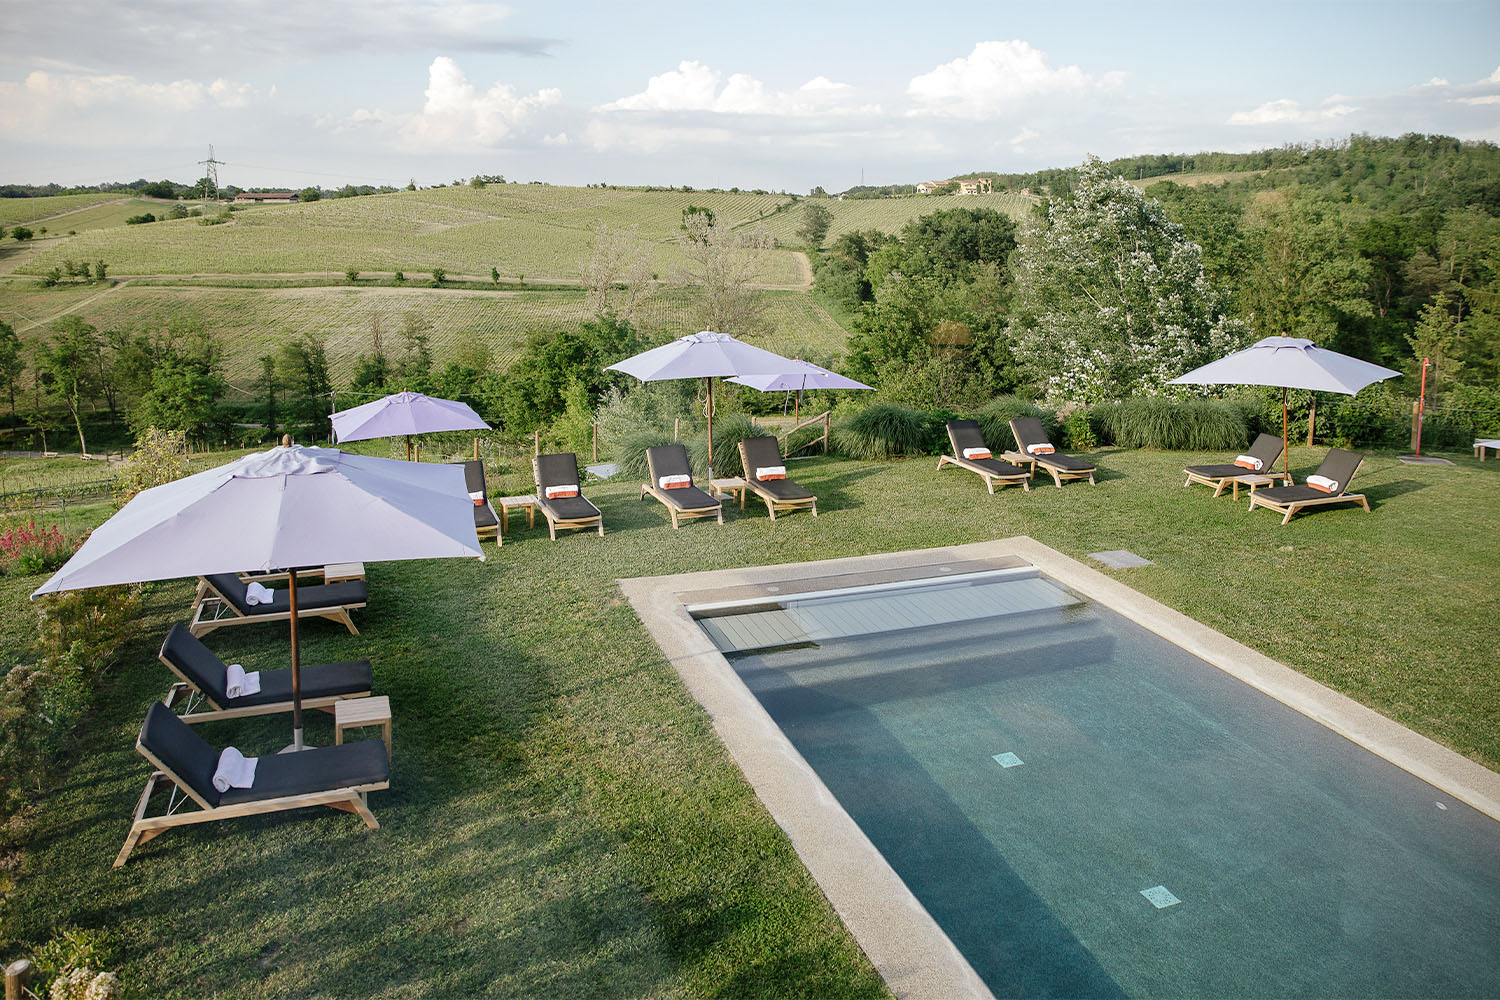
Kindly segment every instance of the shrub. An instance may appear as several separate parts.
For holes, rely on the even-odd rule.
[[[432,278],[432,287],[438,287],[442,285],[446,278],[446,272],[444,268],[440,267],[434,267],[431,272]]]
[[[1102,404],[1096,408],[1098,424],[1104,438],[1117,446],[1169,450],[1220,451],[1242,449],[1250,442],[1249,429],[1240,408],[1217,400],[1201,399],[1172,399],[1160,396],[1138,396],[1113,404]]]
[[[920,454],[927,450],[931,441],[929,417],[923,412],[895,404],[875,403],[836,423],[832,430],[831,448],[841,454],[859,460],[885,460]]]
[[[345,274],[347,281],[351,284],[356,283],[359,277],[359,270],[352,265],[346,268]]]
[[[403,283],[406,279],[403,271],[397,270],[394,274],[394,280],[399,283]]]
[[[112,950],[104,934],[99,931],[65,928],[54,938],[38,948],[34,956],[34,964],[42,979],[51,981],[44,995],[51,1000],[115,1000],[123,995],[115,973],[98,971],[99,967],[112,963]]]
[[[1316,430],[1319,436],[1326,437],[1342,447],[1373,446],[1399,447],[1407,443],[1410,433],[1410,419],[1402,413],[1402,407],[1392,399],[1382,399],[1378,393],[1339,397],[1324,409],[1320,407]]]
[[[1485,386],[1471,385],[1460,387],[1446,394],[1440,412],[1445,420],[1460,428],[1470,437],[1500,437],[1500,390]]]
[[[75,550],[56,526],[40,527],[29,521],[25,526],[15,527],[0,534],[0,575],[30,575],[53,571],[61,567]]]
[[[724,478],[741,475],[742,469],[738,449],[739,442],[745,438],[764,435],[768,432],[745,414],[727,414],[715,420],[713,440],[714,464],[711,478]],[[706,429],[687,442],[689,459],[694,470],[708,469],[707,434]]]
[[[11,231],[11,236],[18,241],[26,241],[32,239],[34,234],[30,228],[23,226],[16,226]]]
[[[996,397],[979,410],[975,417],[986,442],[993,449],[1007,449],[1016,444],[1010,426],[1010,420],[1026,417],[1034,417],[1040,420],[1050,440],[1057,440],[1059,436],[1059,426],[1056,413],[1040,406],[1027,398],[1013,395],[1003,395]]]
[[[156,216],[150,212],[128,217],[124,220],[127,225],[134,225],[152,223],[156,221]]]
[[[1098,438],[1087,410],[1082,408],[1074,409],[1063,421],[1062,426],[1063,443],[1066,447],[1076,450],[1089,450],[1098,446]]]
[[[187,459],[186,432],[181,430],[162,430],[149,426],[137,436],[136,449],[119,469],[117,487],[122,505],[143,490],[181,478],[188,474],[189,468]]]

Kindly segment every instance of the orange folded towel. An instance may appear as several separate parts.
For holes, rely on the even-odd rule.
[[[1335,480],[1329,478],[1316,475],[1310,475],[1306,481],[1307,485],[1319,490],[1330,494],[1339,492],[1340,484]]]
[[[577,484],[567,485],[550,486],[545,489],[545,497],[549,499],[575,497],[579,496],[579,490]]]
[[[1055,448],[1049,443],[1043,444],[1034,444],[1027,446],[1027,452],[1032,455],[1042,455],[1055,453]]]
[[[776,479],[786,480],[786,472],[784,466],[774,466],[772,467],[758,467],[756,471],[756,480],[761,481]]]
[[[1240,455],[1233,462],[1234,465],[1258,472],[1262,469],[1263,463],[1260,459],[1247,455]]]
[[[676,489],[687,488],[692,485],[691,475],[670,475],[660,477],[658,481],[659,487],[663,489]]]
[[[962,453],[963,458],[968,459],[992,459],[992,452],[987,448],[965,448]]]

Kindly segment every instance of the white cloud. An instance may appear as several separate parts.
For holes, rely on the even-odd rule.
[[[1445,78],[1434,76],[1420,86],[1429,87],[1445,87],[1450,86],[1450,82]]]
[[[128,74],[87,75],[38,71],[31,72],[20,82],[0,81],[0,126],[10,129],[46,129],[51,122],[75,126],[90,114],[107,113],[117,117],[121,111],[159,116],[191,112],[211,104],[226,108],[245,108],[259,95],[255,87],[220,78],[209,84],[187,79],[164,82],[145,81]]]
[[[1284,98],[1267,102],[1250,111],[1235,112],[1227,119],[1227,125],[1312,124],[1347,116],[1359,109],[1344,103],[1325,104],[1322,108],[1304,108],[1295,100]]]
[[[1456,99],[1461,103],[1472,105],[1477,105],[1500,104],[1500,95],[1493,94],[1471,97],[1463,97]]]
[[[1049,95],[1080,96],[1118,88],[1127,74],[1115,71],[1093,76],[1075,65],[1053,67],[1046,54],[1022,40],[979,42],[969,55],[938,66],[931,71],[913,78],[907,88],[908,95],[924,107],[924,112],[971,118],[987,118],[1008,110],[1023,100]]]
[[[720,72],[695,60],[683,60],[676,69],[650,77],[644,91],[602,105],[597,111],[709,112],[717,114],[806,116],[831,113],[872,112],[879,109],[870,107],[851,108],[844,100],[853,93],[853,88],[821,76],[814,77],[794,92],[776,91],[748,74],[733,74],[725,82]]]
[[[453,59],[440,55],[430,64],[424,105],[420,113],[390,113],[380,109],[357,109],[341,121],[323,119],[318,124],[347,132],[351,127],[371,126],[392,131],[399,146],[415,151],[428,151],[437,146],[465,149],[493,147],[510,138],[536,118],[539,111],[562,103],[562,91],[548,87],[530,95],[518,95],[510,85],[497,83],[480,92]]]
[[[1032,140],[1040,137],[1040,133],[1028,127],[1023,127],[1017,134],[1010,139],[1010,144],[1012,152],[1019,154],[1026,152],[1025,146]]]

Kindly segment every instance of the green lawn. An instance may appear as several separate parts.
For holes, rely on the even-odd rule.
[[[1492,522],[1500,464],[1461,459],[1455,468],[1412,467],[1374,456],[1355,481],[1375,505],[1313,511],[1280,528],[1279,517],[1181,486],[1181,466],[1221,456],[1099,450],[1100,482],[987,495],[978,477],[922,459],[881,465],[820,458],[792,463],[791,473],[820,496],[820,518],[798,513],[772,523],[760,508],[672,531],[659,503],[637,501],[638,483],[617,481],[587,488],[606,516],[607,537],[568,535],[550,543],[543,527],[518,530],[484,562],[371,565],[371,607],[356,614],[359,638],[320,621],[304,629],[308,661],[369,657],[396,716],[392,788],[370,798],[383,829],[369,833],[349,814],[256,817],[169,833],[139,849],[125,870],[110,870],[148,767],[132,750],[139,719],[170,680],[154,649],[191,596],[186,582],[153,586],[148,594],[145,635],[127,651],[56,790],[38,804],[32,840],[16,861],[17,888],[5,902],[3,932],[17,954],[66,926],[106,930],[127,978],[150,996],[879,995],[884,988],[715,738],[710,725],[618,594],[617,577],[817,559],[1028,535],[1071,556],[1127,547],[1156,565],[1106,573],[1492,767],[1500,766],[1500,703],[1491,624],[1500,612],[1500,552]],[[207,641],[227,660],[272,667],[285,657],[285,630],[260,626],[217,633]],[[286,717],[205,725],[208,740],[266,753],[287,742]],[[0,578],[5,636],[18,635],[36,579]],[[1316,466],[1318,450],[1293,449],[1299,480]],[[331,743],[331,724],[320,714],[308,726],[313,743]]]

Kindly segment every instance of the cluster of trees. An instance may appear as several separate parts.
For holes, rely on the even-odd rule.
[[[1396,139],[1355,138],[1332,146],[1288,147],[1220,162],[1246,174],[1216,185],[1189,187],[1166,179],[1141,189],[1119,177],[1121,164],[1095,161],[1041,178],[1052,194],[1023,224],[961,208],[919,219],[893,238],[873,231],[844,234],[815,263],[816,289],[854,315],[850,372],[906,403],[950,403],[1013,390],[1089,402],[1160,390],[1165,379],[1262,336],[1292,335],[1416,375],[1423,356],[1433,360],[1428,389],[1493,384],[1500,373],[1500,150],[1488,143],[1466,143],[1440,136],[1407,136]],[[1141,171],[1205,166],[1201,157],[1130,160]]]

